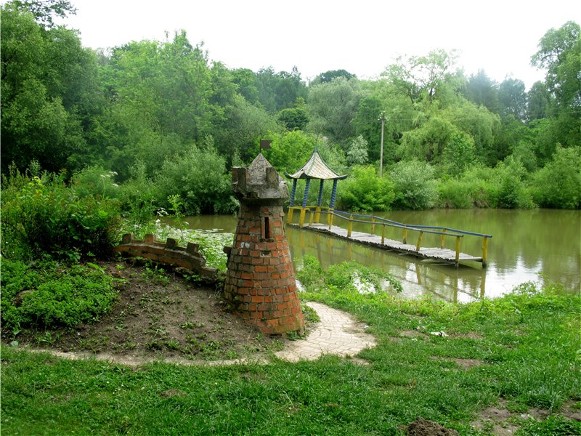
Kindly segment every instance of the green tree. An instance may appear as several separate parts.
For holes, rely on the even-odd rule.
[[[579,77],[579,66],[581,62],[581,29],[578,23],[570,21],[558,29],[551,29],[540,39],[538,52],[531,57],[531,64],[547,70],[545,82],[548,90],[553,97],[550,113],[556,125],[554,130],[555,140],[565,146],[574,146],[581,143],[581,81]]]
[[[400,89],[400,92],[407,96],[414,104],[423,101],[431,103],[437,98],[441,98],[446,92],[446,88],[447,84],[451,84],[455,87],[461,85],[457,80],[456,74],[453,70],[457,56],[455,52],[447,52],[443,50],[434,50],[423,56],[398,57],[396,64],[390,65],[382,75]]]
[[[237,86],[237,90],[239,94],[243,96],[249,103],[253,104],[257,104],[259,101],[259,93],[257,85],[257,76],[252,70],[244,68],[232,70],[232,77],[233,83]]]
[[[428,162],[432,164],[442,164],[444,151],[452,140],[457,140],[460,134],[460,130],[451,122],[440,114],[432,117],[426,122],[422,126],[404,133],[401,144],[398,150],[400,157],[406,160],[416,159]]]
[[[498,134],[501,128],[500,117],[482,106],[477,106],[467,101],[458,101],[457,103],[442,111],[441,115],[451,122],[457,128],[471,136],[474,142],[476,157],[488,165],[493,166],[500,160],[509,154],[508,146],[502,147],[498,140]]]
[[[282,109],[277,115],[277,120],[285,126],[287,130],[304,130],[308,123],[309,119],[305,102],[301,97],[296,103],[294,107]]]
[[[74,163],[70,161],[71,154],[83,152],[86,147],[85,135],[94,109],[92,99],[96,94],[95,82],[96,60],[90,51],[83,49],[75,32],[61,27],[45,29],[35,22],[33,14],[19,9],[12,3],[7,3],[2,9],[1,46],[2,70],[1,74],[2,159],[2,169],[4,173],[12,161],[21,169],[26,168],[31,160],[37,160],[43,168],[53,172],[63,169],[73,169]]]
[[[479,70],[477,74],[470,76],[466,85],[464,93],[466,98],[477,105],[481,105],[485,107],[490,111],[495,113],[499,113],[499,106],[498,85],[491,79],[487,76],[484,70]]]
[[[275,118],[259,105],[254,105],[250,103],[239,94],[234,100],[234,104],[225,109],[224,120],[215,125],[214,136],[216,147],[222,156],[226,157],[228,165],[230,165],[233,157],[237,154],[244,162],[249,162],[255,157],[259,150],[259,141],[262,139],[268,139],[272,132],[276,132],[282,129],[278,126]]]
[[[272,138],[271,149],[264,152],[265,156],[274,167],[281,173],[293,173],[299,169],[306,163],[317,146],[318,142],[316,137],[308,133],[298,130],[276,133]]]
[[[310,85],[310,86],[314,86],[323,83],[333,82],[332,81],[337,78],[342,77],[348,80],[357,78],[355,74],[350,73],[343,69],[338,70],[331,70],[321,73],[314,78]]]
[[[75,14],[76,10],[68,0],[13,0],[12,3],[16,9],[32,13],[37,22],[45,27],[50,28],[54,26],[53,16],[57,16],[64,19],[69,14]]]
[[[235,87],[230,80],[229,73],[218,63],[211,70],[206,54],[201,46],[192,47],[184,31],[175,34],[173,40],[162,43],[151,41],[134,42],[115,49],[102,68],[103,86],[109,102],[109,108],[98,121],[100,136],[96,139],[106,151],[113,167],[122,179],[127,178],[129,169],[137,161],[144,162],[150,175],[159,170],[165,158],[173,155],[192,143],[202,143],[213,131],[214,123],[222,122],[226,116],[224,108],[234,103]]]
[[[507,78],[499,85],[498,96],[501,116],[505,117],[510,115],[519,120],[524,121],[526,118],[526,113],[527,95],[526,95],[524,82],[517,79]]]
[[[230,179],[226,173],[225,159],[217,154],[215,150],[210,147],[203,149],[191,146],[184,152],[165,160],[161,169],[155,178],[155,183],[158,187],[159,192],[158,205],[162,206],[169,210],[173,206],[171,200],[172,196],[175,203],[181,203],[185,214],[189,215],[223,213],[231,213],[235,208],[235,202],[231,193]],[[177,197],[179,201],[175,201]]]
[[[347,80],[341,77],[329,82],[314,86],[310,89],[308,103],[310,121],[308,127],[314,133],[323,135],[327,137],[332,141],[344,144],[354,133],[353,123],[359,103],[360,95],[358,88],[358,82],[355,80]]]
[[[347,165],[362,165],[368,163],[368,148],[367,141],[360,135],[355,138],[351,140],[346,153]]]
[[[292,107],[299,98],[306,99],[307,93],[307,88],[304,82],[302,81],[301,76],[295,66],[290,73],[283,71],[276,73],[272,67],[259,70],[256,76],[259,101],[268,112],[273,114],[278,112],[283,109]]]
[[[539,119],[546,118],[548,115],[548,108],[551,102],[551,95],[544,83],[538,81],[533,84],[527,95],[527,115],[526,117],[528,121],[533,121]]]

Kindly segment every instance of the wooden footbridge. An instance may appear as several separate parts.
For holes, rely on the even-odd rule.
[[[365,215],[345,212],[334,209],[338,181],[348,177],[336,173],[328,167],[315,150],[307,163],[295,173],[286,176],[293,181],[289,202],[289,206],[286,224],[310,230],[324,232],[334,236],[392,251],[422,258],[451,263],[457,266],[461,263],[472,263],[477,262],[486,268],[488,241],[492,235],[436,226],[406,224],[371,215]],[[464,237],[469,238],[481,238],[481,253],[469,254],[461,252]],[[319,180],[318,200],[316,206],[308,206],[309,190],[312,180]],[[325,180],[333,182],[329,207],[322,207],[323,193],[323,184]],[[298,180],[305,180],[305,188],[301,206],[294,205]],[[435,239],[438,247],[428,247]]]
[[[351,241],[424,259],[450,263],[456,266],[463,264],[479,263],[486,268],[487,260],[488,242],[492,235],[473,232],[438,226],[416,225],[405,224],[376,216],[351,213],[318,206],[292,206],[288,209],[286,221],[288,225],[325,233]],[[481,238],[481,252],[472,254],[461,252],[464,238]],[[437,241],[436,247],[425,246],[428,241]]]

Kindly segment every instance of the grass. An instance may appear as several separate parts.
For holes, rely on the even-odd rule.
[[[2,429],[5,434],[46,435],[81,434],[109,435],[116,434],[151,435],[165,434],[228,435],[377,435],[404,434],[404,427],[420,417],[437,422],[464,435],[491,434],[491,426],[478,430],[472,426],[480,411],[501,401],[515,414],[511,421],[526,435],[579,434],[581,424],[562,415],[563,404],[581,405],[579,328],[581,300],[579,296],[559,294],[557,285],[540,290],[528,283],[501,299],[456,305],[426,300],[415,301],[401,300],[382,294],[361,295],[355,291],[322,290],[304,293],[304,299],[317,300],[349,312],[370,326],[369,330],[378,340],[378,346],[360,354],[370,365],[360,365],[348,359],[326,356],[312,362],[289,363],[279,360],[267,365],[248,364],[225,367],[187,367],[161,363],[149,364],[136,369],[95,360],[71,361],[2,346]],[[526,416],[525,412],[534,408],[546,409],[550,416],[542,422]],[[475,363],[467,368],[458,363],[463,360]]]

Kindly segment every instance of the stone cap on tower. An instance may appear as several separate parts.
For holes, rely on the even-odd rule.
[[[264,156],[260,153],[254,160],[248,168],[236,167],[232,167],[232,185],[234,193],[239,200],[249,202],[278,201],[282,202],[288,198],[288,193],[287,186],[285,182]]]

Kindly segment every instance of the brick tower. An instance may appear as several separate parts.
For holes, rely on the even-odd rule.
[[[225,283],[224,296],[231,305],[235,313],[255,325],[265,334],[283,334],[288,332],[304,330],[304,321],[297,292],[294,270],[287,239],[285,235],[283,220],[284,215],[283,204],[288,195],[286,184],[263,155],[259,154],[248,168],[234,167],[232,171],[233,190],[240,203],[240,209],[233,247],[229,250],[227,275]]]

